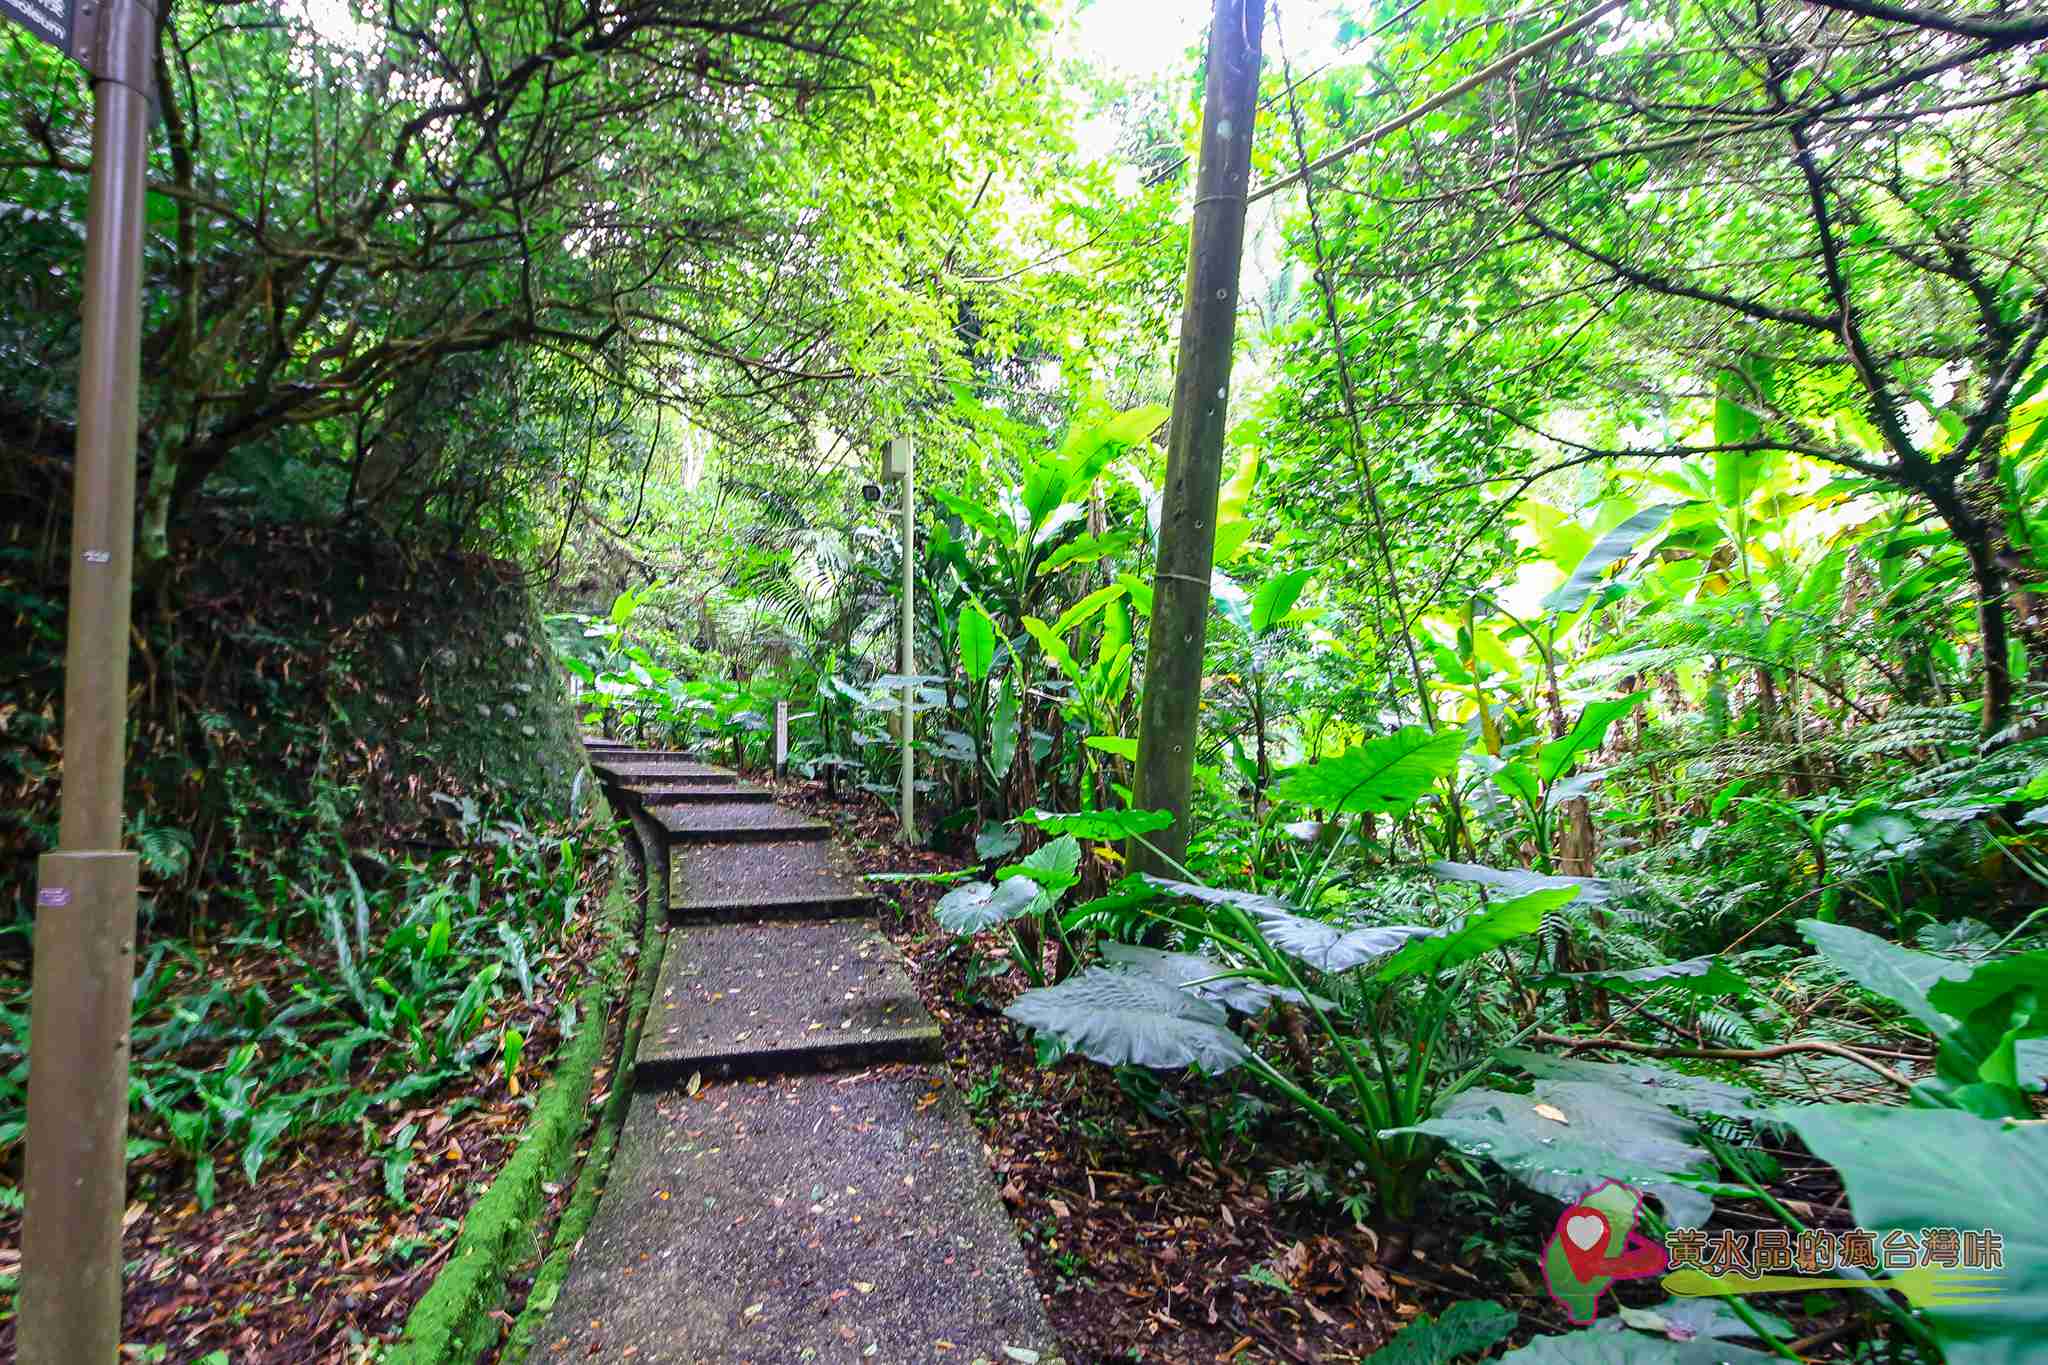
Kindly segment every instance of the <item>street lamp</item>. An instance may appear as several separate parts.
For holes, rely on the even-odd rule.
[[[914,664],[914,446],[910,437],[899,436],[883,443],[878,477],[882,483],[901,483],[902,596],[899,671],[903,678],[899,736],[901,747],[900,802],[901,839],[907,844],[915,843],[914,794]],[[878,487],[870,501],[881,499]]]

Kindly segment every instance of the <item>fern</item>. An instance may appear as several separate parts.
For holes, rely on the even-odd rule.
[[[137,854],[144,869],[157,878],[168,880],[183,876],[189,867],[194,848],[194,840],[187,831],[166,826],[145,826],[135,827],[131,832]]]

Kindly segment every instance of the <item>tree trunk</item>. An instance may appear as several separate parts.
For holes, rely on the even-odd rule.
[[[1186,851],[1221,462],[1233,350],[1265,0],[1215,0],[1209,44],[1200,157],[1160,524],[1154,607],[1148,637],[1133,804],[1139,808],[1169,810],[1176,822],[1144,842],[1132,840],[1125,854],[1132,871],[1171,875]]]
[[[1981,732],[1986,737],[2002,732],[2010,724],[2013,698],[2013,681],[2010,664],[2010,637],[2005,605],[2008,583],[1998,555],[2004,537],[2001,511],[1988,491],[1977,500],[1981,506],[1973,507],[1967,494],[1951,487],[1922,489],[1968,557],[1975,594],[1980,650],[1982,655]]]
[[[1988,737],[2005,729],[2009,723],[2013,697],[2013,682],[2010,665],[2010,640],[2005,608],[2005,577],[1992,545],[1980,526],[1977,534],[1964,539],[1977,599],[1977,613],[1982,659],[1982,733]]]

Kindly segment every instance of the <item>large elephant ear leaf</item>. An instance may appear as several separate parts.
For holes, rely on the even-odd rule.
[[[1704,1337],[1681,1341],[1662,1336],[1596,1328],[1559,1335],[1535,1337],[1525,1346],[1501,1356],[1496,1365],[1753,1365],[1780,1359],[1775,1356]]]
[[[1626,892],[1626,887],[1609,879],[1545,874],[1514,868],[1499,868],[1478,864],[1439,860],[1429,864],[1430,871],[1439,878],[1474,883],[1517,896],[1535,891],[1571,886],[1579,889],[1578,903],[1586,905],[1603,904]]]
[[[1811,919],[1798,921],[1798,930],[1830,963],[1865,989],[1892,1000],[1940,1038],[1956,1025],[1929,997],[1939,982],[1969,978],[1973,970],[1969,964],[1909,949],[1850,926]]]
[[[1469,1154],[1488,1159],[1532,1190],[1573,1204],[1606,1180],[1620,1181],[1656,1196],[1673,1226],[1702,1226],[1712,1214],[1712,1200],[1687,1183],[1706,1178],[1716,1168],[1713,1159],[1695,1144],[1696,1126],[1651,1097],[1594,1081],[1538,1079],[1527,1095],[1478,1089],[1462,1092],[1440,1107],[1435,1118],[1388,1133],[1410,1132],[1436,1137]]]
[[[1257,893],[1205,886],[1201,884],[1157,877],[1146,874],[1144,881],[1169,895],[1197,900],[1210,904],[1228,905],[1254,915],[1291,914],[1291,909],[1283,900]]]
[[[1102,944],[1103,959],[1129,971],[1153,977],[1244,1014],[1256,1014],[1276,999],[1301,1000],[1299,992],[1230,974],[1233,969],[1201,954],[1172,951],[1111,941]]]
[[[1753,1092],[1741,1086],[1690,1075],[1655,1065],[1604,1063],[1519,1049],[1504,1049],[1497,1060],[1517,1067],[1537,1078],[1596,1083],[1635,1093],[1671,1108],[1692,1113],[1757,1121],[1768,1120],[1773,1108],[1761,1105]]]
[[[1295,768],[1272,789],[1276,798],[1330,811],[1402,814],[1441,779],[1455,770],[1468,738],[1459,730],[1432,732],[1420,726],[1409,726],[1351,749],[1342,755]]]
[[[1777,1116],[1796,1130],[1809,1149],[1840,1172],[1856,1224],[1881,1233],[1897,1228],[1916,1236],[1931,1228],[1991,1229],[2002,1235],[2004,1267],[1983,1285],[1987,1293],[1920,1310],[1950,1365],[2014,1365],[2040,1357],[2041,1324],[2048,1321],[2048,1125],[1987,1120],[1957,1110],[1861,1105],[1824,1105],[1778,1110]]]
[[[977,933],[1029,912],[1041,896],[1041,888],[1028,877],[1020,876],[997,884],[980,881],[966,883],[950,891],[934,908],[934,917],[942,928],[957,934]]]
[[[1058,897],[1080,880],[1078,870],[1081,854],[1078,842],[1072,834],[1062,834],[1025,857],[1020,862],[999,870],[996,875],[998,883],[1006,883],[1014,879],[1027,878],[1050,895]]]
[[[1291,913],[1266,911],[1258,915],[1258,926],[1269,943],[1317,970],[1332,973],[1346,971],[1382,959],[1414,941],[1438,935],[1443,931],[1425,926],[1405,925],[1368,926],[1351,930]]]
[[[1457,927],[1408,943],[1380,968],[1377,979],[1384,982],[1415,975],[1426,975],[1458,966],[1516,939],[1539,931],[1544,915],[1570,901],[1578,894],[1578,888],[1569,886],[1536,891],[1468,915]]]
[[[1094,966],[1055,986],[1026,991],[1004,1012],[1009,1019],[1054,1036],[1071,1048],[1104,1065],[1134,1064],[1171,1071],[1195,1065],[1214,1075],[1237,1067],[1248,1055],[1244,1043],[1228,1029],[1226,1009],[1157,978]]]

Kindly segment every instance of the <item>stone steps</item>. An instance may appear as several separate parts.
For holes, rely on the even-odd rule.
[[[647,806],[648,814],[665,829],[671,844],[704,844],[733,845],[757,843],[816,842],[830,838],[831,826],[772,803],[729,801]]]
[[[632,792],[643,804],[651,806],[710,801],[725,802],[766,802],[773,799],[773,792],[767,788],[743,783],[722,784],[699,781],[682,782],[663,779],[634,779],[617,784]]]
[[[615,782],[637,782],[664,781],[705,785],[729,785],[738,783],[737,776],[729,770],[678,757],[634,755],[630,756],[592,755],[591,766],[600,776]]]
[[[660,974],[636,1060],[635,1083],[643,1089],[667,1089],[686,1084],[693,1075],[706,1079],[836,1070],[888,1062],[934,1060],[939,1056],[939,1029],[923,1007],[893,945],[867,925],[853,920],[802,923],[756,922],[674,928],[668,935]]]
[[[669,919],[677,923],[713,920],[800,920],[874,916],[877,902],[865,883],[827,841],[760,843],[732,848],[679,847],[670,856]]]
[[[920,1365],[1059,1361],[1059,1348],[983,1157],[980,1137],[936,1068],[898,1067],[882,1071],[707,1085],[697,1094],[635,1095],[602,1199],[533,1356],[536,1365],[624,1362],[636,1365]]]
[[[875,929],[876,897],[830,839],[831,827],[774,803],[771,792],[681,755],[592,749],[591,760],[631,830],[671,922],[632,1072],[635,1093],[597,1214],[576,1254],[534,1361],[547,1365],[630,1359],[636,1365],[779,1365],[1058,1362],[1058,1345],[984,1160],[980,1137],[944,1077],[940,1034],[894,945]]]

